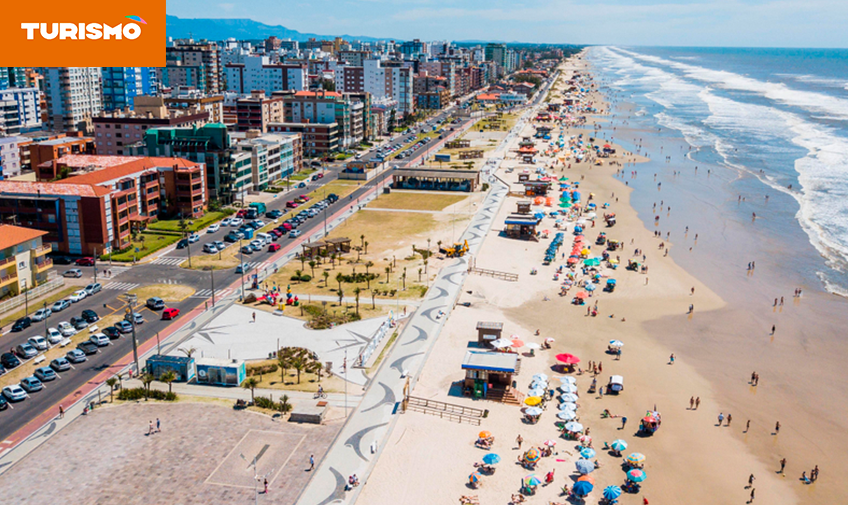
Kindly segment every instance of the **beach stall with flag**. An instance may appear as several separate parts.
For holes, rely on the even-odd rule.
[[[520,366],[520,359],[516,353],[496,352],[469,350],[464,357],[461,367],[465,371],[464,388],[464,395],[479,399],[484,399],[519,404],[519,395],[512,390],[513,376],[518,373]]]

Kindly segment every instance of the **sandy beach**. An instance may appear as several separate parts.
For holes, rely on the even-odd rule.
[[[454,423],[413,412],[402,415],[359,499],[364,503],[456,503],[461,495],[477,495],[482,503],[508,503],[528,471],[517,465],[516,435],[522,435],[525,448],[556,440],[555,455],[542,459],[535,473],[541,477],[555,469],[555,482],[527,498],[528,503],[566,502],[559,492],[563,484],[573,485],[578,446],[557,436],[554,399],[537,424],[525,424],[519,407],[463,398],[452,385],[465,376],[460,367],[465,351],[476,346],[477,321],[503,321],[505,335],[517,335],[529,343],[554,338],[553,348],[530,355],[523,349],[517,390],[526,392],[533,374],[544,373],[557,378],[554,356],[562,351],[580,356],[582,368],[590,361],[602,362],[601,385],[613,374],[624,376],[625,390],[616,396],[589,394],[590,374],[576,375],[580,423],[590,428],[601,467],[592,474],[597,484],[585,502],[598,503],[603,487],[625,483],[621,460],[600,449],[604,443],[620,438],[630,445],[624,453],[643,452],[647,477],[639,495],[623,494],[618,503],[743,503],[749,501],[748,477],[754,474],[755,504],[836,503],[843,496],[834,477],[805,486],[798,478],[817,464],[834,476],[844,468],[839,448],[845,447],[845,403],[837,381],[814,382],[813,377],[844,377],[838,358],[845,344],[804,332],[803,325],[813,317],[826,335],[839,335],[832,322],[841,320],[842,301],[814,291],[797,301],[787,292],[787,304],[771,311],[770,294],[788,291],[772,279],[780,262],[757,251],[756,275],[739,268],[738,259],[755,254],[726,244],[746,223],[727,222],[721,232],[702,226],[698,242],[679,221],[704,224],[696,215],[701,204],[666,181],[660,197],[640,196],[639,211],[631,205],[635,170],[646,188],[653,184],[643,164],[627,164],[635,144],[609,142],[616,151],[601,167],[588,162],[556,165],[552,174],[579,181],[582,194],[595,193],[595,203],[609,202],[619,221],[614,228],[604,228],[601,220],[584,234],[591,244],[601,230],[625,245],[615,253],[625,262],[641,248],[649,273],[605,269],[602,273],[618,280],[615,293],[596,292],[587,305],[599,304],[597,317],[588,316],[585,308],[571,305],[571,296],[558,296],[561,282],[553,280],[559,261],[543,267],[542,258],[550,239],[534,242],[505,238],[496,224],[475,261],[478,267],[520,274],[517,283],[470,275],[460,300],[471,304],[453,311],[412,394],[490,411],[480,427]],[[488,430],[497,438],[493,450],[504,458],[493,476],[484,476],[481,489],[468,488],[468,476],[486,452],[473,446],[480,429]],[[608,116],[600,115],[582,127],[566,128],[562,134],[591,136],[593,120],[600,122],[599,139],[648,137],[647,133],[621,128],[609,133]],[[639,419],[654,408],[662,413],[662,428],[651,437],[636,436]],[[517,189],[518,161],[509,155],[497,174]],[[574,72],[586,73],[587,62],[578,60],[563,64],[563,83]],[[621,361],[605,353],[609,340],[624,341]],[[508,197],[495,223],[502,223],[521,198]],[[651,210],[645,199],[657,199],[657,226],[647,226]],[[601,95],[591,92],[583,100],[605,110]],[[641,152],[660,154],[659,145],[643,145]],[[719,414],[732,415],[732,423],[717,426]],[[764,378],[758,386],[749,384],[752,370]],[[554,219],[546,217],[538,229],[554,229]],[[568,253],[572,237],[570,224],[562,251]],[[778,473],[780,458],[788,459],[785,476]],[[701,399],[698,410],[688,408],[692,396]],[[521,136],[531,137],[536,129],[528,124]],[[550,166],[552,158],[540,157],[539,165]],[[715,257],[715,250],[729,250],[727,257]],[[617,418],[601,419],[605,408]],[[779,326],[775,335],[768,335],[771,324]],[[755,313],[752,304],[769,306]],[[724,275],[739,279],[724,283]],[[777,420],[782,430],[773,434]],[[629,420],[622,430],[621,416]]]

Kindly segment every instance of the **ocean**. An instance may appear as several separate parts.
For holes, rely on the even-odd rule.
[[[829,292],[848,297],[848,50],[795,49],[592,47],[587,54],[605,91],[613,98],[611,109],[618,121],[626,121],[628,131],[660,132],[671,130],[686,141],[677,152],[658,152],[657,144],[646,138],[640,142],[653,158],[649,170],[667,178],[684,167],[688,174],[697,165],[702,175],[708,166],[712,176],[725,182],[719,186],[727,195],[710,197],[721,202],[723,212],[736,213],[740,222],[755,213],[768,218],[759,228],[771,239],[783,240],[785,249],[798,253],[785,267],[812,278]],[[644,218],[655,212],[645,210],[658,198],[634,193],[634,205]],[[754,199],[753,195],[764,200],[738,206],[738,198]],[[629,144],[623,138],[621,144],[634,149],[639,142],[631,139]],[[648,178],[639,177],[642,189],[648,188]],[[689,187],[690,197],[698,197],[698,188]],[[673,155],[670,163],[662,163],[668,154]],[[810,279],[799,279],[800,284],[809,285]],[[813,247],[800,247],[800,239]]]

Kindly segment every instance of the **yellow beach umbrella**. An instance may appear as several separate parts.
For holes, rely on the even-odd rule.
[[[525,400],[525,404],[530,406],[534,406],[540,404],[542,401],[542,397],[532,396],[531,397],[527,397]]]

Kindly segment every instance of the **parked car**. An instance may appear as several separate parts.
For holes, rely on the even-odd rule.
[[[82,271],[79,269],[70,269],[63,273],[64,278],[65,277],[74,278],[80,278],[82,275]]]
[[[215,241],[213,243],[217,249],[218,251],[222,251],[226,248],[226,244],[222,241]]]
[[[85,319],[81,317],[71,317],[70,322],[71,326],[76,330],[82,330],[88,327],[89,323]]]
[[[181,239],[177,242],[176,249],[180,249],[188,247],[189,243],[188,239],[184,238],[182,239]]]
[[[94,283],[87,285],[84,289],[87,296],[91,296],[101,291],[103,286],[99,283]]]
[[[59,344],[65,338],[58,329],[54,328],[48,328],[46,337],[47,341],[54,345]]]
[[[71,294],[72,295],[68,299],[73,303],[75,303],[80,301],[86,297],[87,295],[85,290],[78,290]]]
[[[77,333],[76,332],[75,328],[69,323],[65,321],[61,321],[57,326],[57,328],[61,334],[65,337],[70,337]]]
[[[26,399],[27,395],[23,388],[18,385],[9,385],[11,386],[4,387],[2,391],[3,395],[10,401],[21,401]]]
[[[100,319],[98,315],[93,310],[87,309],[82,312],[81,317],[88,323],[93,323],[99,320]]]
[[[52,315],[52,310],[48,308],[43,308],[37,310],[31,317],[32,321],[42,321]]]
[[[134,324],[139,325],[144,323],[144,319],[142,315],[140,313],[134,312],[135,313],[127,314],[124,316],[124,320],[127,321],[134,323]]]
[[[158,310],[164,308],[165,306],[164,300],[158,297],[152,297],[146,300],[146,306],[152,310]]]
[[[23,343],[16,346],[15,351],[17,355],[21,358],[26,359],[34,358],[38,353],[37,349],[29,343]]]
[[[220,224],[222,226],[230,226],[232,219],[233,218],[227,217],[222,220]]]
[[[176,308],[167,308],[163,310],[162,315],[162,319],[165,320],[170,320],[175,318],[180,315],[180,310]]]
[[[225,241],[228,242],[232,243],[237,242],[242,238],[241,234],[233,231],[229,232],[224,238]]]
[[[96,345],[90,341],[83,341],[77,345],[77,349],[83,352],[86,356],[95,354],[99,351]]]
[[[286,203],[286,207],[289,208],[297,208],[299,204],[294,201],[289,201]]]
[[[89,341],[93,343],[99,347],[104,347],[109,345],[110,340],[105,334],[101,333],[97,333],[90,337]]]
[[[32,322],[31,317],[24,317],[16,320],[11,329],[11,331],[16,332],[20,331],[31,326]]]
[[[94,266],[95,264],[95,259],[92,257],[84,257],[76,260],[75,263],[78,266]]]
[[[60,312],[65,309],[69,307],[70,307],[71,303],[67,300],[60,300],[56,302],[51,306],[51,311],[55,313]]]
[[[8,408],[8,401],[4,395],[0,394],[0,411],[5,410]],[[3,374],[1,373],[0,373],[1,376]]]
[[[35,377],[42,382],[48,382],[54,380],[58,377],[56,373],[53,369],[47,366],[36,369],[34,372]]]
[[[207,233],[214,233],[218,231],[219,231],[221,225],[216,223],[211,225],[207,228]]]
[[[67,256],[55,256],[54,255],[53,260],[54,265],[69,265],[73,263],[73,259]]]
[[[254,250],[250,245],[244,245],[240,250],[241,253],[246,254],[252,254]]]
[[[230,226],[234,227],[238,227],[242,225],[243,223],[243,219],[239,218],[233,218],[230,223]]]
[[[121,321],[115,322],[114,326],[122,333],[129,333],[132,331],[133,327],[131,323],[127,321]]]
[[[71,363],[78,364],[86,361],[87,359],[86,354],[82,351],[77,348],[73,349],[66,353],[66,359]]]
[[[44,337],[36,335],[29,338],[27,341],[29,344],[39,351],[46,351],[49,347],[48,341]]]
[[[54,371],[59,372],[63,372],[71,369],[71,365],[67,358],[63,357],[58,357],[51,361],[50,366]]]
[[[299,237],[303,233],[299,230],[292,230],[289,234],[289,238],[295,238]]]
[[[274,209],[266,213],[265,216],[266,217],[270,219],[276,219],[283,215],[282,211],[278,209]]]
[[[207,243],[203,245],[203,247],[202,252],[208,254],[213,254],[218,252],[218,250],[216,246],[212,243]]]
[[[267,251],[272,253],[277,251],[280,250],[281,246],[279,244],[274,243],[270,244]]]
[[[0,364],[7,369],[11,369],[17,367],[21,363],[19,359],[15,354],[11,352],[7,352],[0,355]]]
[[[43,389],[43,385],[39,379],[33,376],[21,379],[20,385],[27,393],[31,393],[39,391]]]
[[[102,331],[105,335],[111,339],[116,339],[120,338],[121,334],[121,332],[114,326],[109,326],[111,327],[104,328]]]

